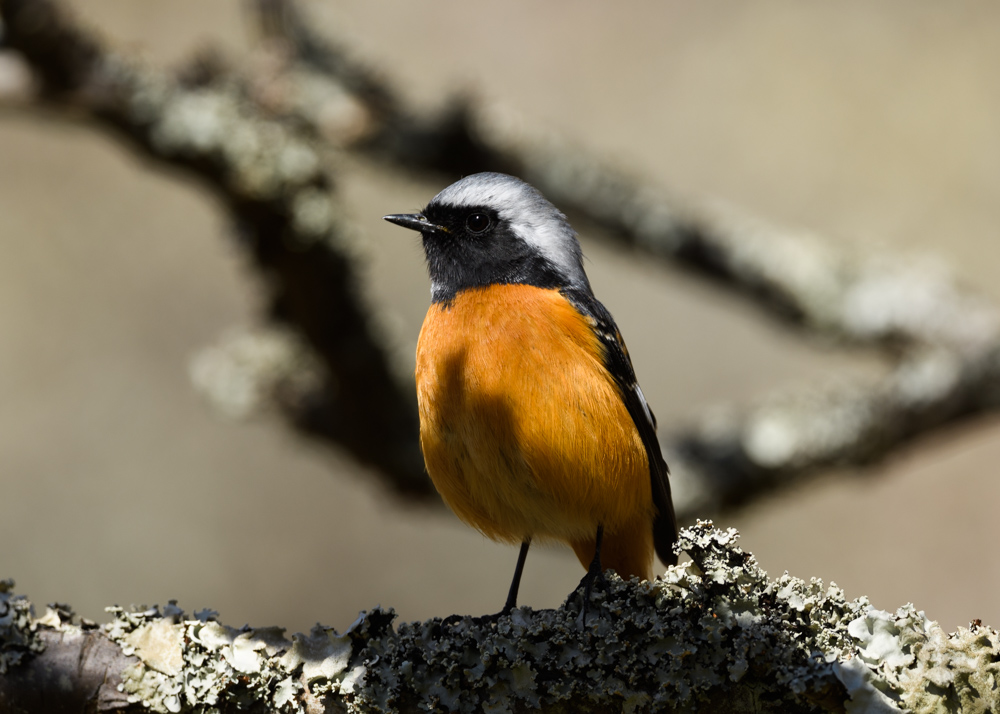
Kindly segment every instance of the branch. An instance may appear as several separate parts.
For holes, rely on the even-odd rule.
[[[357,288],[349,230],[331,193],[333,181],[313,143],[300,133],[262,115],[233,86],[187,87],[165,74],[132,62],[106,49],[76,25],[59,3],[49,0],[4,0],[0,7],[6,45],[19,51],[30,63],[49,102],[75,112],[127,139],[134,149],[160,165],[186,171],[200,178],[226,206],[236,225],[241,245],[247,249],[270,290],[270,318],[294,327],[315,352],[322,367],[322,387],[286,406],[299,427],[345,446],[357,458],[380,469],[401,492],[424,495],[431,493],[418,448],[415,400],[409,385],[396,377]]]
[[[772,396],[751,410],[720,412],[689,431],[668,436],[666,443],[672,455],[672,485],[677,493],[678,512],[686,516],[745,501],[763,491],[793,482],[826,467],[869,465],[930,432],[1000,406],[1000,345],[964,352],[945,348],[914,350],[886,376],[869,382],[828,384]]]
[[[500,171],[520,175],[558,206],[604,228],[599,237],[618,245],[636,249],[715,282],[715,286],[739,293],[776,319],[828,341],[883,348],[891,353],[916,345],[941,344],[970,347],[1000,340],[1000,318],[993,303],[958,286],[942,272],[892,255],[863,259],[840,254],[817,235],[775,227],[731,208],[695,206],[656,184],[595,156],[592,152],[503,105],[459,95],[434,117],[424,117],[408,106],[389,83],[355,60],[340,46],[319,34],[292,0],[254,0],[263,33],[284,49],[285,65],[273,67],[269,87],[282,84],[280,112],[323,136],[322,116],[330,113],[330,106],[314,102],[317,97],[349,92],[359,103],[371,103],[371,125],[354,147],[390,160],[401,168],[437,171],[454,177],[478,171]],[[296,79],[301,71],[321,73],[332,90],[324,94]],[[259,87],[252,96],[268,94]]]
[[[881,378],[855,383],[836,382],[776,395],[749,409],[728,408],[692,427],[662,437],[671,468],[675,505],[680,519],[689,519],[830,467],[869,465],[925,434],[981,412],[996,409],[1000,401],[1000,313],[994,303],[961,287],[938,269],[899,257],[879,256],[864,258],[840,254],[817,236],[775,228],[730,209],[693,207],[651,182],[636,177],[504,107],[461,98],[434,118],[421,118],[384,82],[378,89],[381,125],[369,129],[356,147],[406,168],[439,171],[455,176],[485,169],[514,173],[531,182],[559,206],[604,228],[600,236],[704,277],[754,303],[769,316],[802,333],[831,343],[878,348],[893,364]],[[270,36],[287,47],[286,86],[286,112],[322,134],[315,118],[324,115],[292,79],[305,66],[325,74],[329,83],[351,88],[357,75],[366,76],[366,91],[356,94],[360,102],[379,80],[314,31],[293,0],[270,0],[269,5],[282,7],[284,23],[270,23]],[[321,45],[337,60],[318,64],[308,60]]]
[[[730,408],[662,438],[671,467],[675,504],[680,518],[688,519],[833,466],[869,465],[933,430],[997,407],[1000,357],[1000,314],[994,304],[958,286],[951,278],[907,260],[843,256],[816,237],[778,229],[727,210],[691,207],[655,184],[639,179],[506,109],[466,99],[434,118],[418,117],[383,79],[318,34],[290,0],[255,0],[265,33],[275,45],[268,70],[244,77],[219,65],[187,71],[195,88],[134,65],[104,49],[71,23],[52,1],[6,0],[1,10],[9,26],[4,42],[25,54],[47,95],[123,134],[152,160],[196,172],[220,195],[242,229],[244,241],[273,290],[272,316],[303,334],[298,356],[282,364],[313,363],[307,351],[315,350],[320,368],[313,388],[290,388],[272,371],[221,369],[210,372],[226,379],[238,374],[248,390],[273,395],[295,422],[379,467],[398,490],[427,494],[429,489],[418,455],[411,386],[394,375],[353,288],[354,275],[345,227],[329,195],[330,177],[320,165],[316,147],[346,147],[402,168],[457,174],[489,169],[521,174],[562,207],[603,227],[601,236],[698,274],[753,302],[767,314],[810,337],[883,351],[890,366],[880,378],[854,383],[837,382],[778,394],[748,408]],[[241,342],[239,365],[272,364],[245,355],[272,342]],[[213,386],[202,380],[200,386],[222,404],[230,381]]]
[[[175,605],[132,611],[109,607],[114,619],[107,625],[75,624],[65,605],[35,619],[27,600],[0,586],[0,709],[26,712],[46,711],[47,694],[61,681],[66,711],[196,711],[207,705],[221,711],[522,711],[539,708],[556,711],[819,712],[959,711],[972,701],[981,712],[1000,707],[1000,690],[990,684],[999,672],[1000,640],[996,631],[977,624],[949,636],[909,604],[893,614],[873,609],[865,598],[847,602],[839,588],[783,576],[773,581],[735,543],[738,534],[703,523],[682,532],[680,544],[694,561],[671,568],[656,582],[624,582],[612,575],[607,590],[594,595],[584,625],[576,595],[558,610],[519,609],[499,619],[455,617],[392,626],[393,611],[377,608],[364,614],[343,634],[322,626],[288,639],[277,628],[233,628],[220,624],[210,610],[188,616]]]

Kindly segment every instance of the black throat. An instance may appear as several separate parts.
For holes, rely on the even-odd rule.
[[[492,210],[485,207],[473,209],[463,208],[460,213],[431,205],[424,211],[428,219],[445,230],[423,233],[423,244],[432,285],[432,302],[447,305],[462,290],[498,284],[524,284],[550,289],[567,287],[567,281],[552,263],[535,248],[522,239]],[[480,234],[471,233],[464,225],[464,217],[471,209],[489,214],[492,222],[490,229]]]

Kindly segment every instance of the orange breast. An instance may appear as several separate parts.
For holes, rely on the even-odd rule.
[[[518,285],[501,285],[461,291],[447,307],[432,305],[426,317],[418,343],[416,373],[421,426],[421,442],[428,472],[445,501],[459,517],[493,539],[516,542],[529,538],[554,538],[578,545],[591,541],[600,522],[613,541],[615,532],[644,531],[643,559],[652,560],[651,529],[653,510],[647,459],[641,439],[600,356],[602,348],[586,320],[558,291]]]

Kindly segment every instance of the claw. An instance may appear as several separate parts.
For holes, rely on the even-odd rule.
[[[448,616],[442,620],[441,625],[444,628],[449,627],[454,624],[456,624],[464,619],[464,616],[455,614]]]
[[[570,599],[579,593],[582,597],[581,610],[578,622],[581,628],[585,627],[588,607],[595,584],[599,583],[601,589],[606,593],[609,589],[609,584],[604,574],[600,558],[600,551],[603,538],[603,525],[599,525],[597,529],[595,554],[586,573],[578,585],[570,595]]]
[[[495,624],[502,618],[509,616],[513,608],[505,606],[501,611],[493,614],[479,616],[472,618],[473,622],[480,626],[491,624]]]

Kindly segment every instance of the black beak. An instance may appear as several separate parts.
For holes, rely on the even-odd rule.
[[[447,229],[429,222],[425,216],[419,213],[417,214],[397,214],[384,216],[383,219],[399,226],[424,233],[431,232],[447,232]]]

